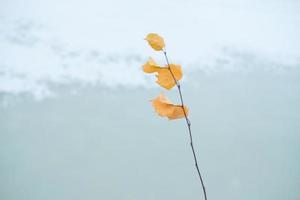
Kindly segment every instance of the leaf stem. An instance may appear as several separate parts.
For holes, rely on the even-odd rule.
[[[190,145],[192,150],[193,156],[195,162],[195,166],[199,177],[204,195],[205,200],[207,200],[207,196],[205,187],[201,174],[198,164],[198,163],[194,148],[193,139],[191,128],[191,123],[184,108],[184,105],[182,93],[180,83],[175,77],[170,67],[170,66],[167,54],[166,49],[163,49],[163,51],[167,64],[169,70],[176,84],[179,94],[181,102],[181,106],[183,110],[184,114],[188,129],[190,141]]]

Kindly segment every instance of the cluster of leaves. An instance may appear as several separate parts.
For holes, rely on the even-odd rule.
[[[175,64],[169,64],[167,61],[167,65],[163,66],[158,65],[154,60],[150,57],[148,61],[143,65],[143,71],[146,73],[155,73],[157,80],[156,82],[162,87],[168,90],[172,89],[176,84],[178,87],[178,81],[183,77],[181,65]],[[167,99],[163,93],[156,98],[151,101],[153,106],[155,110],[160,116],[167,117],[171,120],[176,119],[182,118],[187,116],[189,111],[187,107],[183,105],[178,105],[174,104]],[[165,43],[163,38],[157,34],[153,33],[149,33],[145,39],[153,49],[157,51],[161,51],[165,53]]]
[[[156,82],[162,87],[168,90],[172,89],[176,85],[178,89],[179,95],[180,95],[181,105],[177,105],[170,102],[162,93],[156,98],[151,101],[154,108],[157,113],[161,116],[166,117],[171,120],[181,118],[185,118],[187,123],[189,134],[190,139],[190,143],[197,171],[202,188],[205,200],[207,200],[207,197],[205,188],[198,164],[194,148],[190,121],[188,118],[188,114],[189,110],[184,104],[179,81],[182,77],[182,70],[180,65],[176,64],[170,64],[168,60],[167,54],[165,48],[165,43],[163,38],[157,34],[153,33],[149,33],[145,39],[147,40],[149,44],[153,49],[157,51],[161,51],[164,53],[167,65],[163,66],[158,65],[151,57],[143,66],[143,71],[146,73],[155,73],[157,80]]]

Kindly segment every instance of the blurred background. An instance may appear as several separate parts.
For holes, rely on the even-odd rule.
[[[163,91],[174,103],[179,103],[179,98],[176,90],[166,91],[155,84],[155,77],[142,72],[141,67],[150,55],[161,64],[165,63],[162,53],[153,51],[143,38],[149,33],[154,32],[164,36],[169,57],[172,62],[181,64],[184,72],[182,86],[185,103],[189,106],[196,151],[206,187],[209,200],[217,199],[234,200],[300,200],[300,39],[300,2],[296,0],[175,0],[171,1],[115,0],[53,0],[49,1],[27,0],[0,0],[0,200],[81,200],[86,199],[129,200],[204,199],[195,168],[186,127],[184,120],[171,121],[157,116],[149,102]]]

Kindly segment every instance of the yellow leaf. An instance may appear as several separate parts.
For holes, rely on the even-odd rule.
[[[174,64],[170,64],[168,68],[168,66],[162,67],[156,64],[156,63],[151,57],[143,66],[143,71],[147,73],[157,73],[156,78],[157,76],[157,80],[156,82],[161,86],[169,90],[176,85],[174,78],[178,81],[179,80],[182,78],[182,70],[180,65]],[[171,73],[172,70],[172,75]]]
[[[185,114],[188,115],[189,111],[187,107],[185,105],[184,107],[185,113],[184,112],[182,106],[180,105],[175,105],[168,100],[163,94],[160,94],[159,96],[151,101],[153,106],[155,110],[160,116],[164,117],[168,117],[169,120],[177,119],[185,117]]]
[[[165,46],[164,39],[160,36],[159,35],[154,33],[151,33],[147,35],[145,39],[147,40],[149,44],[154,50],[158,51],[163,50],[163,49]]]
[[[181,105],[176,105],[174,108],[173,114],[167,117],[171,120],[185,117],[183,110]],[[185,105],[184,108],[186,115],[188,115],[189,111],[187,107]]]
[[[174,77],[177,81],[180,80],[182,77],[182,70],[180,65],[172,64],[170,64],[170,68],[167,66],[163,68],[159,71],[158,72],[157,78],[158,78],[156,82],[161,86],[169,90],[175,86],[176,84]],[[172,70],[172,74],[171,72]]]
[[[159,71],[161,67],[158,65],[156,63],[152,58],[148,58],[150,59],[143,65],[143,71],[147,73],[152,73],[157,72]]]

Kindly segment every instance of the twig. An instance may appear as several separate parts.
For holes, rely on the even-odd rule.
[[[181,102],[181,106],[183,110],[184,114],[188,129],[189,132],[190,142],[191,147],[195,163],[195,164],[197,171],[201,184],[205,199],[206,200],[207,200],[206,190],[204,184],[199,168],[196,155],[195,152],[193,143],[193,139],[191,129],[191,123],[184,108],[183,96],[182,95],[180,83],[175,77],[170,67],[169,61],[167,55],[166,49],[163,49],[163,51],[167,64],[169,70],[176,84],[180,97]]]

